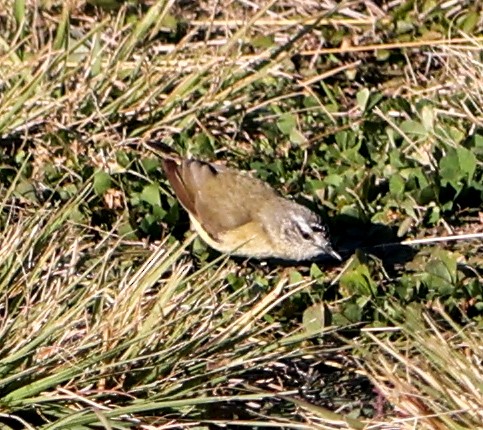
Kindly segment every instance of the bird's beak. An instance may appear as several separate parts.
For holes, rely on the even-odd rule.
[[[333,249],[329,241],[325,238],[322,239],[324,240],[319,240],[321,241],[315,245],[320,249],[320,254],[330,255],[333,258],[339,261],[342,261],[342,257],[335,251]]]
[[[320,246],[321,251],[325,254],[330,256],[337,260],[342,261],[342,257],[335,251],[332,248],[330,244],[324,244],[324,246]]]
[[[342,258],[337,252],[330,248],[328,251],[328,254],[332,256],[334,258],[340,261],[342,261]]]

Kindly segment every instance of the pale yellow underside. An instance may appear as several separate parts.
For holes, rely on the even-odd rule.
[[[211,247],[222,253],[227,253],[235,255],[258,258],[264,258],[272,256],[276,253],[265,232],[257,224],[253,222],[245,224],[233,230],[220,235],[220,241],[213,240],[194,217],[190,213],[190,219],[194,228],[201,238]]]

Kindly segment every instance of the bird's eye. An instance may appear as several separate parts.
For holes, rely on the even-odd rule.
[[[308,231],[302,227],[298,224],[296,224],[297,229],[301,236],[304,240],[309,240],[313,237],[312,236],[311,232]]]
[[[302,239],[308,241],[312,241],[314,232],[312,229],[312,226],[306,219],[299,217],[292,219],[292,231],[294,231],[298,233]]]
[[[311,237],[312,236],[308,233],[303,231],[301,233],[302,238],[306,240],[309,240]]]

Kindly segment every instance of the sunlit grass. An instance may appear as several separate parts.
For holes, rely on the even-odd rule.
[[[355,230],[359,236],[346,249],[358,247],[371,222],[408,237],[481,231],[482,85],[480,19],[475,10],[459,4],[430,5],[421,10],[403,2],[383,9],[369,2],[339,2],[337,6],[311,1],[296,4],[260,1],[249,5],[211,3],[178,9],[177,2],[155,1],[140,5],[112,2],[112,9],[95,6],[97,2],[45,2],[34,7],[30,1],[0,1],[0,140],[0,422],[12,428],[148,428],[230,426],[313,429],[366,428],[474,429],[481,425],[481,262],[481,242],[464,243],[439,253],[426,246],[415,258],[391,263],[360,252],[343,266],[278,267],[214,256],[190,233],[154,158],[139,143],[159,140],[182,154],[222,160],[253,171],[286,194],[310,196],[317,209],[325,209],[341,244]],[[421,301],[433,314],[413,306]]]
[[[418,306],[406,309],[406,319],[397,330],[393,328],[366,331],[366,336],[373,345],[370,352],[366,353],[363,365],[368,371],[384,398],[392,404],[398,417],[393,419],[393,423],[403,429],[411,429],[416,426],[422,429],[467,429],[480,428],[483,421],[483,387],[481,382],[483,349],[482,329],[476,323],[468,323],[464,326],[457,325],[438,305],[433,309],[434,315]]]

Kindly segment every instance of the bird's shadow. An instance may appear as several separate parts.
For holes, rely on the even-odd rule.
[[[364,222],[354,217],[346,215],[339,215],[331,219],[330,224],[331,232],[335,247],[344,259],[349,258],[357,250],[373,255],[380,259],[386,267],[401,265],[411,260],[417,252],[414,248],[401,243],[402,238],[397,235],[397,227],[390,227],[380,223]]]

